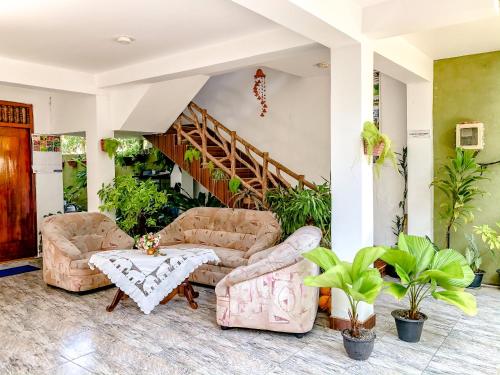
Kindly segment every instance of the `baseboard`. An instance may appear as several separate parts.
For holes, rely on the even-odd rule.
[[[344,319],[330,316],[329,318],[330,326],[331,329],[339,330],[341,331],[345,329],[349,329],[351,325],[350,320],[348,319]],[[360,322],[360,327],[362,328],[371,329],[375,327],[376,323],[376,314],[372,314],[364,321]]]

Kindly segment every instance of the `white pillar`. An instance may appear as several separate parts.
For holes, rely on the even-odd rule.
[[[101,150],[100,140],[104,138],[109,138],[113,137],[114,133],[112,129],[110,118],[110,102],[109,95],[105,93],[100,93],[96,95],[96,120],[94,124],[89,124],[86,133],[87,163],[87,185],[88,211],[91,212],[99,211],[100,201],[97,192],[101,189],[102,185],[111,182],[115,175],[115,171],[114,160]]]
[[[408,152],[408,234],[433,237],[433,189],[429,187],[433,178],[433,139],[432,135],[433,123],[433,86],[432,82],[419,82],[407,84],[407,122],[408,136],[407,140]]]
[[[333,249],[341,259],[351,261],[360,248],[373,245],[373,170],[363,153],[361,134],[364,121],[373,119],[373,49],[364,43],[331,50],[331,162],[332,184],[332,237]],[[334,322],[349,320],[347,310],[348,306],[345,294],[337,289],[332,289],[332,316]],[[373,313],[373,306],[364,303],[359,312],[359,319],[365,322]]]

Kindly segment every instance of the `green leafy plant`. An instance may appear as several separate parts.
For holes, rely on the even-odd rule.
[[[117,150],[120,145],[120,141],[118,139],[110,138],[106,138],[102,140],[102,145],[103,151],[105,151],[111,159],[115,154],[116,154]]]
[[[392,142],[388,136],[382,133],[373,122],[367,121],[364,124],[363,130],[361,136],[366,150],[365,154],[367,155],[369,161],[373,160],[374,152],[377,148],[381,147],[379,155],[375,155],[377,158],[374,165],[377,177],[380,173],[380,169],[387,159],[391,160],[392,164],[396,169],[396,156],[391,146]]]
[[[126,232],[133,236],[140,235],[147,233],[147,228],[156,225],[156,216],[161,209],[166,205],[168,198],[166,193],[158,190],[157,185],[151,180],[140,181],[129,175],[123,175],[115,178],[112,183],[102,187],[98,192],[99,197],[102,203],[100,207],[100,211],[115,211],[118,225]]]
[[[212,173],[211,176],[215,181],[218,181],[227,180],[228,178],[227,174],[221,169],[219,168],[215,168]]]
[[[409,302],[408,319],[417,320],[421,317],[420,305],[424,298],[430,295],[437,300],[441,300],[456,306],[469,315],[475,315],[477,310],[475,297],[464,291],[465,287],[469,286],[474,278],[474,274],[463,255],[452,249],[447,249],[436,251],[431,241],[425,237],[400,234],[397,248],[387,250],[380,258],[394,267],[402,282],[387,282],[386,292],[399,299],[408,295]]]
[[[403,147],[403,148],[401,153],[396,153],[398,156],[397,165],[399,174],[403,177],[404,181],[402,198],[398,205],[398,206],[401,211],[401,215],[397,214],[393,221],[393,225],[392,230],[397,239],[399,236],[399,234],[404,232],[407,226],[407,206],[408,184],[408,177],[407,154],[407,146]]]
[[[346,295],[349,301],[350,333],[352,337],[360,337],[358,314],[358,306],[360,302],[365,302],[369,304],[373,304],[380,292],[383,286],[383,281],[378,270],[371,267],[374,261],[382,256],[386,250],[381,247],[374,247],[364,248],[358,251],[352,263],[341,261],[334,252],[325,248],[320,247],[302,254],[303,257],[313,262],[323,269],[323,273],[317,276],[309,276],[304,279],[304,284],[310,286],[334,288],[341,289]]]
[[[65,135],[61,135],[61,151],[63,155],[85,154],[85,146],[86,144],[85,137],[79,136]]]
[[[235,176],[230,179],[228,183],[229,191],[234,194],[236,194],[239,190],[240,189],[241,181],[238,177]]]
[[[482,263],[482,256],[480,251],[476,243],[474,235],[465,235],[468,242],[468,245],[465,250],[465,258],[468,264],[471,268],[474,273],[481,272],[480,267]]]
[[[184,161],[191,163],[195,160],[199,160],[201,156],[201,152],[196,148],[191,146],[187,148],[184,154]]]
[[[499,221],[496,225],[499,229],[498,231],[485,224],[478,226],[474,226],[474,233],[478,234],[484,243],[488,246],[490,250],[500,250],[500,223]]]
[[[248,209],[261,210],[265,209],[265,205],[264,203],[255,192],[246,188],[239,191],[232,196],[232,204],[233,208],[244,208]]]
[[[446,246],[448,249],[451,245],[451,230],[456,231],[461,224],[469,222],[474,219],[473,211],[474,207],[472,204],[475,198],[482,196],[485,192],[477,187],[478,182],[486,179],[483,175],[483,168],[476,162],[473,150],[465,150],[457,147],[454,157],[449,159],[449,161],[438,170],[437,176],[431,184],[437,188],[445,194],[445,200],[441,207],[441,218],[446,221]]]
[[[279,188],[271,189],[267,192],[265,201],[268,205],[270,210],[275,213],[281,224],[283,239],[288,237],[299,228],[306,225],[314,225],[318,227],[322,230],[323,234],[322,244],[325,246],[330,246],[331,208],[331,196],[330,183],[326,181],[325,183],[316,186],[316,189],[307,189],[299,187],[291,188]]]

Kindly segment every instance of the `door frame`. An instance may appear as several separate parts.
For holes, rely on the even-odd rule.
[[[39,238],[37,229],[38,227],[38,223],[36,197],[36,175],[33,171],[32,165],[33,161],[32,135],[34,131],[34,126],[33,105],[25,103],[1,100],[0,101],[0,106],[23,107],[27,109],[29,115],[29,119],[26,123],[6,122],[2,122],[0,117],[0,127],[25,129],[29,130],[29,140],[31,179],[31,190],[30,209],[33,213],[33,228],[32,228],[35,240],[35,249],[36,251],[34,257],[37,257],[39,253],[38,248],[39,250],[38,244]],[[12,259],[11,261],[16,260]]]

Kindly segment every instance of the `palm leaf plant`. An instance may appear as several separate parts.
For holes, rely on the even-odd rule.
[[[370,162],[376,156],[375,164],[374,164],[377,177],[380,173],[380,169],[387,159],[391,160],[394,167],[396,170],[396,156],[392,148],[392,142],[389,137],[381,132],[373,122],[365,121],[361,136],[364,144],[365,154]]]
[[[380,259],[394,267],[401,280],[400,282],[387,282],[386,292],[392,295],[399,300],[407,295],[409,302],[409,310],[396,310],[391,313],[395,317],[400,339],[411,342],[419,341],[424,321],[428,318],[420,310],[421,303],[429,296],[456,306],[469,315],[475,315],[477,310],[475,297],[463,290],[472,282],[474,275],[465,258],[458,252],[452,249],[436,250],[432,242],[426,237],[407,235],[400,233],[397,248],[387,250]]]
[[[346,295],[349,302],[350,329],[343,331],[344,345],[349,356],[354,359],[367,359],[371,353],[375,336],[374,332],[361,330],[358,315],[359,302],[373,304],[383,287],[383,281],[378,270],[371,267],[374,261],[382,256],[386,250],[381,247],[374,247],[364,248],[358,251],[352,263],[341,261],[334,252],[325,248],[319,247],[301,255],[322,268],[324,272],[317,276],[309,276],[304,279],[304,284],[309,286],[335,288],[342,290]]]
[[[332,200],[331,195],[330,184],[327,180],[325,183],[316,186],[316,189],[308,189],[300,187],[290,188],[284,188],[282,187],[271,189],[267,192],[265,201],[268,205],[270,210],[274,212],[281,224],[282,230],[282,237],[285,239],[302,226],[309,225],[314,225],[320,228],[323,233],[322,243],[325,247],[330,245],[331,209],[331,204]]]
[[[483,195],[485,192],[477,187],[478,182],[486,179],[483,175],[484,168],[476,162],[474,151],[470,150],[465,150],[461,148],[457,148],[454,157],[449,159],[449,161],[438,170],[437,176],[431,184],[445,194],[445,201],[441,206],[441,216],[446,222],[446,247],[450,249],[451,243],[451,230],[456,231],[461,224],[471,222],[474,218],[474,210],[473,201],[479,196]]]

